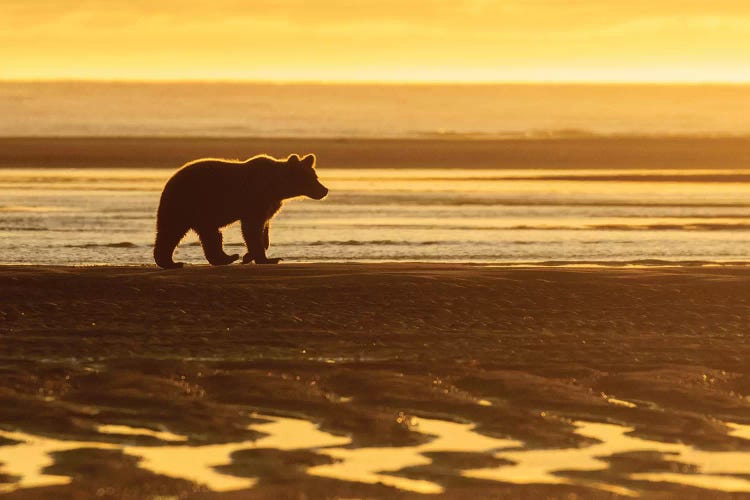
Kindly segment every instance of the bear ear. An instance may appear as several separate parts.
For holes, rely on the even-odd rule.
[[[294,164],[300,163],[300,157],[296,154],[292,154],[288,156],[286,161],[289,163]]]
[[[303,166],[311,168],[315,168],[316,158],[314,154],[307,154],[300,161]]]

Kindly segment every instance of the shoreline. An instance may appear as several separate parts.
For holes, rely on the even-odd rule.
[[[333,260],[319,261],[312,260],[306,261],[283,259],[280,264],[286,266],[350,266],[354,267],[381,266],[439,266],[464,268],[490,269],[494,268],[511,270],[516,269],[592,269],[612,270],[676,268],[680,269],[723,268],[736,268],[741,269],[750,267],[750,261],[746,260],[712,261],[706,260],[665,260],[651,259],[612,261],[583,260],[579,261],[544,261],[536,262],[530,261],[508,262],[449,260],[438,261],[434,260],[353,260],[337,261]],[[9,268],[70,269],[107,269],[118,270],[135,269],[169,271],[160,268],[153,262],[122,264],[90,263],[74,264],[57,264],[14,262],[0,262],[0,269]],[[235,262],[226,266],[212,266],[202,261],[200,262],[187,262],[184,268],[217,268],[222,267],[231,268],[246,267],[245,265]]]
[[[750,137],[612,137],[545,139],[373,139],[269,138],[157,137],[0,137],[0,168],[39,167],[87,168],[96,167],[177,167],[191,160],[206,157],[237,158],[242,159],[262,153],[283,157],[293,153],[316,153],[320,167],[359,168],[477,168],[520,169],[603,169],[607,168],[670,169],[750,168]]]

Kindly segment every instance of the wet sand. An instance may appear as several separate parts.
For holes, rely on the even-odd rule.
[[[0,266],[0,445],[0,455],[32,436],[49,440],[53,458],[43,471],[59,476],[58,483],[15,489],[10,464],[0,465],[0,489],[9,498],[144,498],[160,496],[192,498],[409,497],[440,493],[447,497],[556,498],[574,494],[584,498],[611,498],[620,496],[721,498],[735,491],[750,495],[750,466],[741,461],[750,456],[750,316],[750,267],[519,268],[440,264],[283,264],[276,266],[191,267],[175,272],[152,268]],[[169,473],[140,459],[135,450],[187,444],[194,452],[236,442],[214,471],[253,488],[215,492],[176,465]],[[310,428],[299,435],[320,436],[322,445],[298,447],[268,429],[276,415]],[[388,474],[361,473],[356,481],[345,480],[335,467],[380,457]],[[444,438],[466,434],[459,445],[433,438],[447,428]],[[534,468],[538,460],[555,462],[545,473]],[[60,441],[78,441],[87,445],[62,447]]]
[[[291,153],[316,153],[321,167],[363,168],[481,168],[542,169],[559,168],[592,169],[635,168],[646,169],[726,169],[750,167],[750,137],[719,138],[701,137],[581,137],[546,139],[480,139],[457,136],[452,138],[394,139],[224,138],[179,137],[167,138],[141,137],[119,138],[53,137],[19,138],[0,137],[0,167],[154,167],[173,168],[193,159],[205,157],[237,158],[242,159],[261,153],[284,157]]]

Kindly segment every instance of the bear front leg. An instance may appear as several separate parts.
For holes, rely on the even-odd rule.
[[[201,228],[197,230],[206,258],[211,265],[226,265],[231,263],[239,258],[239,254],[235,254],[229,255],[224,252],[223,247],[223,241],[222,234],[218,228]]]
[[[268,236],[268,228],[267,221],[263,220],[243,219],[241,223],[242,232],[248,251],[243,258],[243,265],[253,261],[258,264],[275,264],[282,260],[279,258],[268,258],[265,253],[269,243]]]

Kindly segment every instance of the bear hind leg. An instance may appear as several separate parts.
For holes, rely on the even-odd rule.
[[[218,228],[201,228],[197,230],[207,261],[213,265],[226,265],[235,261],[239,258],[239,254],[227,255],[223,249],[223,241],[222,234]]]
[[[183,267],[183,263],[173,261],[173,254],[176,247],[189,229],[186,227],[173,230],[158,229],[154,249],[154,258],[157,265],[163,269],[179,268]]]

